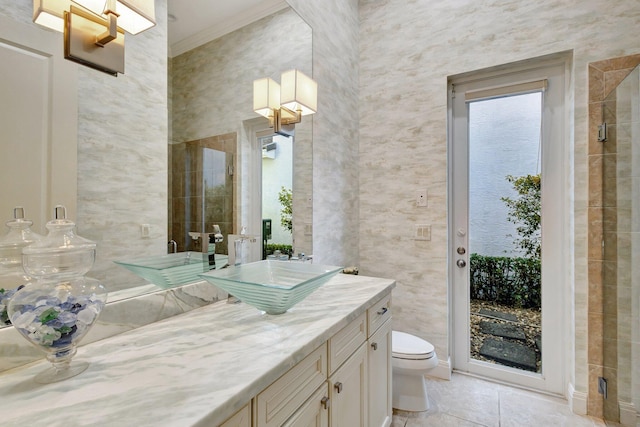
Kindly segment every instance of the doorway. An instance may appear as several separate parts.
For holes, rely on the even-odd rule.
[[[564,270],[562,261],[564,196],[563,184],[565,61],[559,60],[518,67],[502,72],[484,72],[450,79],[450,164],[450,278],[453,306],[453,367],[458,371],[561,395],[564,391],[563,322]]]
[[[261,200],[262,224],[262,260],[275,253],[289,256],[293,255],[293,224],[292,220],[293,182],[293,136],[276,134],[270,130],[258,134],[259,143],[262,153],[262,195]]]

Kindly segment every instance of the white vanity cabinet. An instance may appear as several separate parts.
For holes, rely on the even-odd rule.
[[[392,419],[392,355],[391,300],[390,294],[368,310],[368,406],[369,427],[387,427],[391,425]]]
[[[251,427],[251,408],[249,404],[246,404],[243,408],[230,418],[219,427]]]
[[[311,353],[258,395],[254,400],[257,427],[279,427],[296,414],[303,406],[327,380],[327,347],[326,342]]]
[[[281,427],[389,427],[392,419],[391,348],[391,296],[388,294],[364,312],[256,396],[249,407],[252,411],[254,424],[246,424],[246,419],[251,420],[251,411],[245,416],[239,413],[224,423],[221,427]]]
[[[331,375],[329,383],[330,387],[330,395],[331,405],[330,409],[331,427],[363,427],[367,426],[368,405],[367,384],[368,386],[367,353],[366,345],[364,342],[349,359],[335,372]]]

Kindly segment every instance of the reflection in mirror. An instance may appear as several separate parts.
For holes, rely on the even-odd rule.
[[[253,81],[266,76],[279,81],[281,72],[296,68],[311,76],[312,60],[311,29],[292,9],[288,7],[238,30],[176,57],[171,61],[172,91],[172,104],[171,167],[170,236],[177,242],[178,250],[202,250],[202,244],[191,237],[197,233],[210,234],[215,224],[220,226],[223,244],[215,246],[215,255],[228,255],[229,235],[238,235],[243,228],[259,242],[264,242],[262,208],[271,205],[273,200],[278,203],[277,194],[282,186],[262,183],[263,151],[259,136],[268,128],[268,120],[256,117],[253,111]],[[294,137],[290,138],[288,168],[289,180],[286,185],[293,193],[293,233],[289,232],[288,245],[296,244],[295,250],[310,254],[311,242],[311,206],[310,202],[311,174],[311,117],[306,117],[295,128]],[[226,199],[207,197],[201,176],[195,171],[189,175],[181,173],[180,165],[192,162],[181,154],[182,147],[188,145],[211,148],[235,154],[235,162],[227,163],[214,173],[226,176]],[[257,260],[265,256],[260,245],[256,245],[249,260]],[[269,211],[273,226],[280,226],[279,205],[277,212]],[[227,145],[210,145],[222,137]],[[306,202],[297,204],[300,199]]]
[[[279,79],[281,72],[295,68],[312,77],[312,30],[291,8],[286,8],[169,60],[169,127],[171,144],[184,144],[222,135],[234,135],[236,152],[231,157],[225,153],[225,163],[233,164],[232,199],[225,199],[225,216],[213,220],[223,230],[224,242],[216,244],[216,253],[224,251],[228,233],[239,233],[242,226],[247,226],[250,234],[261,235],[261,222],[252,222],[256,189],[252,157],[261,157],[261,151],[246,130],[246,123],[255,117],[252,107],[252,81],[263,76]],[[140,224],[146,217],[156,217],[152,209],[165,210],[164,204],[147,204],[144,200],[145,179],[159,181],[158,172],[168,173],[157,168],[148,170],[129,185],[139,199],[134,211],[117,210],[118,221],[105,217],[105,212],[113,212],[114,200],[100,199],[99,187],[85,193],[83,218],[75,216],[75,198],[67,200],[66,193],[54,193],[56,202],[65,204],[82,228],[79,233],[96,242],[99,259],[89,276],[98,278],[110,292],[109,301],[133,297],[160,289],[113,262],[127,257],[118,255],[118,248],[137,257],[166,253],[168,247],[149,246],[144,239],[133,238],[129,241],[118,238],[126,230],[132,236],[140,234]],[[75,163],[75,150],[62,149],[53,151],[65,155],[63,166],[48,174],[69,183],[63,190],[75,194],[75,182],[94,182],[97,175],[104,184],[117,183],[117,189],[127,177],[124,171],[138,159],[137,154],[107,149],[97,151],[86,148],[81,159],[89,159],[91,164]],[[311,156],[312,120],[305,118],[296,126],[293,180],[294,240],[304,253],[311,253]],[[79,117],[79,123],[61,122],[60,141],[76,141],[75,131],[91,129]],[[37,222],[36,231],[41,231],[50,214],[40,215],[38,208],[29,208],[26,215]],[[98,79],[84,79],[83,88],[99,93],[106,90]],[[173,207],[181,204],[175,200],[169,187],[169,229],[174,228]],[[16,153],[6,153],[7,144],[0,144],[0,159],[14,158]],[[62,74],[75,83],[76,73],[67,70]],[[182,233],[182,251],[199,247],[188,246]],[[11,219],[9,210],[3,213],[0,223]],[[66,179],[78,166],[78,178]],[[213,146],[207,148],[228,153],[227,147],[220,149]],[[66,137],[65,130],[74,130],[74,135]],[[12,208],[20,203],[11,200],[8,206]],[[100,216],[92,219],[91,212],[100,212]],[[109,226],[121,228],[110,234]],[[158,230],[151,230],[155,236],[163,233]],[[34,152],[25,163],[36,158]],[[14,182],[17,192],[21,183]],[[220,203],[212,209],[221,210]],[[130,156],[125,162],[121,156]],[[70,115],[75,121],[78,115]],[[232,210],[226,209],[232,202]],[[50,57],[57,58],[57,52]]]
[[[259,138],[259,143],[262,148],[262,207],[263,233],[263,259],[277,250],[284,254],[289,254],[293,245],[292,232],[292,175],[293,153],[293,137],[278,135],[270,135]]]

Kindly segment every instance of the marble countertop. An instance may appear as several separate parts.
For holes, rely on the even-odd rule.
[[[282,315],[267,315],[246,304],[216,303],[100,341],[80,347],[75,358],[90,361],[89,369],[77,376],[61,382],[47,385],[36,384],[32,378],[47,367],[48,362],[42,361],[4,372],[0,376],[0,419],[3,426],[137,426],[213,426],[221,423],[303,358],[364,311],[395,286],[394,280],[339,274],[306,299]]]

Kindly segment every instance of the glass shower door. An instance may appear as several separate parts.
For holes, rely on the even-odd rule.
[[[607,130],[603,148],[602,203],[604,251],[603,255],[602,308],[604,318],[603,339],[603,367],[602,378],[608,382],[607,395],[603,400],[605,419],[616,421],[632,416],[640,407],[640,68],[636,67],[607,97],[602,104],[604,120]]]

